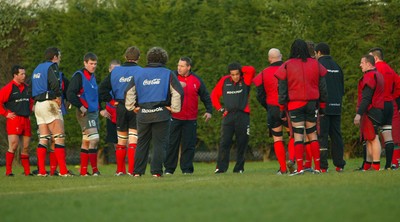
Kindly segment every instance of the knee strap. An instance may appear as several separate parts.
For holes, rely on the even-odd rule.
[[[39,140],[44,139],[48,140],[48,142],[51,138],[51,135],[47,134],[48,135],[39,135]]]
[[[306,129],[306,134],[310,134],[316,132],[316,125],[313,125],[315,126]]]
[[[293,132],[299,134],[304,134],[304,126],[300,126],[296,127],[293,126]]]
[[[97,133],[92,133],[94,134],[90,134],[87,136],[89,140],[96,140],[100,138],[99,134]]]
[[[133,137],[137,138],[137,136],[138,138],[137,133],[130,132],[128,133],[129,137]]]
[[[51,135],[47,134],[49,135],[39,135],[39,145],[40,145],[45,148],[48,149],[48,147],[49,149],[48,144],[51,139]],[[44,142],[45,141],[47,142]]]
[[[386,131],[391,131],[392,129],[392,125],[384,125],[383,127],[382,125],[381,131],[382,133]]]
[[[57,134],[53,135],[54,140],[55,139],[60,138],[65,138],[65,134]]]
[[[128,136],[117,134],[117,136],[119,139],[126,140],[128,139]]]
[[[283,132],[281,131],[277,132],[271,129],[271,134],[274,136],[280,137],[283,136]]]

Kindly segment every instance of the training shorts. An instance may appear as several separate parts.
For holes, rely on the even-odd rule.
[[[38,101],[35,103],[35,107],[34,109],[37,125],[46,124],[48,124],[52,122],[57,119],[63,120],[62,112],[60,108],[56,102],[52,100],[46,100],[44,101]]]
[[[29,137],[31,137],[31,123],[29,117],[20,116],[16,116],[14,119],[7,118],[6,123],[6,130],[8,135],[19,135]]]
[[[85,116],[81,116],[81,113],[79,109],[77,109],[76,112],[76,117],[79,124],[81,126],[82,132],[86,130],[86,129],[95,128],[99,129],[98,124],[98,111],[94,112],[87,112]]]
[[[117,131],[121,131],[125,132],[129,130],[127,129],[137,129],[137,127],[136,114],[132,111],[128,111],[123,103],[119,103],[117,106],[116,110],[117,116],[116,121]]]
[[[370,118],[367,114],[363,114],[365,115],[362,115],[360,123],[360,132],[363,139],[364,140],[370,140],[370,141],[375,139],[376,135],[378,135],[380,124],[372,118]]]
[[[304,122],[304,121],[316,123],[317,121],[317,110],[316,101],[309,101],[305,106],[289,111],[290,121],[295,122]]]
[[[267,118],[267,120],[268,128],[272,129],[283,125],[283,126],[287,127],[287,121],[283,121],[281,117],[281,112],[279,106],[276,106],[268,105]]]

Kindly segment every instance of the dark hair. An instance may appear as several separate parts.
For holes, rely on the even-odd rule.
[[[374,66],[375,66],[375,61],[374,56],[370,55],[371,54],[367,54],[361,57],[364,58],[365,58],[367,62]]]
[[[240,74],[240,76],[243,76],[242,69],[242,67],[240,63],[238,62],[232,62],[234,63],[230,63],[227,67],[228,71],[229,74],[231,72],[229,71],[235,70],[239,70]]]
[[[140,56],[140,52],[139,48],[135,46],[130,46],[132,47],[128,47],[125,52],[125,56],[126,60],[131,60],[136,61],[138,60]]]
[[[98,60],[98,58],[94,53],[90,52],[89,52],[85,54],[83,59],[84,59],[85,62],[88,62],[89,60],[96,61]]]
[[[322,42],[318,44],[317,44],[315,48],[315,51],[318,52],[318,51],[323,55],[330,55],[330,50],[329,45],[323,42]]]
[[[307,46],[310,56],[314,58],[315,56],[315,43],[312,41],[306,41]]]
[[[193,63],[190,57],[189,57],[183,56],[185,57],[182,57],[178,60],[183,61],[184,61],[188,64],[186,65],[193,66]]]
[[[59,57],[61,53],[61,52],[58,48],[54,47],[50,47],[46,49],[45,53],[44,57],[45,55],[45,60],[50,61],[55,57],[53,56]]]
[[[167,63],[168,59],[168,53],[163,48],[159,47],[152,47],[147,53],[147,62],[150,63],[160,63],[164,65]]]
[[[13,65],[11,69],[12,76],[15,77],[13,76],[18,74],[20,69],[25,69],[25,68],[19,65]]]
[[[298,39],[297,39],[292,43],[291,48],[291,50],[289,58],[299,58],[302,59],[304,62],[308,59],[306,58],[311,58],[310,54],[309,53],[307,44],[304,40]]]
[[[369,50],[369,53],[371,53],[375,56],[376,56],[381,60],[383,60],[384,57],[382,48],[376,47],[372,48]]]
[[[116,59],[114,59],[110,61],[109,66],[114,65],[120,65],[121,63],[121,61]]]

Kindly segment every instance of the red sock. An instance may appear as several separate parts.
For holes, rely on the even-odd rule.
[[[57,168],[57,159],[54,151],[50,151],[49,153],[50,167],[50,174],[51,176],[54,175]]]
[[[303,171],[303,158],[304,146],[303,142],[295,142],[294,146],[295,152],[296,161],[297,165],[297,170],[299,173],[302,169]]]
[[[280,170],[281,172],[285,172],[287,171],[286,164],[286,154],[283,141],[278,141],[274,143],[274,150],[280,166]]]
[[[399,166],[400,151],[400,147],[399,149],[398,145],[395,145],[395,148],[393,152],[392,163],[393,164],[397,167]]]
[[[294,163],[295,157],[294,141],[294,138],[290,138],[289,141],[288,146],[288,150],[289,160],[293,161]]]
[[[117,145],[116,148],[116,157],[117,169],[117,173],[121,172],[125,174],[126,172],[125,160],[126,154],[126,146],[122,145]]]
[[[55,156],[56,156],[60,171],[60,174],[63,175],[68,173],[68,170],[66,166],[66,161],[65,146],[60,144],[55,144]]]
[[[320,170],[320,146],[318,141],[311,141],[310,145],[312,157],[314,161],[314,164],[315,170]]]
[[[14,157],[14,153],[12,153],[8,151],[6,153],[6,175],[8,175],[12,173],[12,165]]]
[[[27,177],[30,173],[30,170],[29,155],[25,154],[21,154],[20,157],[22,167],[23,165],[24,171],[24,173]]]
[[[305,150],[304,148],[305,152],[304,152],[305,154],[305,159],[304,168],[311,168],[312,166],[312,155],[311,146],[310,142],[306,142],[305,144],[304,142]]]
[[[47,151],[46,147],[43,146],[39,144],[37,150],[37,158],[38,170],[39,174],[45,175],[46,174],[45,163]]]
[[[96,173],[100,170],[98,170],[97,161],[97,149],[95,148],[89,148],[89,157],[92,169],[93,174],[94,173]]]
[[[366,161],[364,164],[364,170],[369,170],[371,168],[371,164],[373,163],[369,162]]]
[[[87,174],[87,170],[89,158],[88,150],[86,149],[81,148],[80,157],[81,164],[80,167],[80,175],[84,176],[85,175]]]
[[[128,161],[128,172],[133,175],[134,170],[135,158],[135,153],[137,144],[132,143],[128,145],[127,153]]]
[[[380,161],[374,161],[372,164],[372,168],[377,171],[381,170],[380,169]]]

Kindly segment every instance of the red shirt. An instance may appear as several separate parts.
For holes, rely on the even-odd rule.
[[[172,113],[172,117],[176,119],[185,120],[197,120],[199,97],[203,101],[208,113],[212,113],[212,107],[211,103],[210,96],[203,82],[200,77],[193,73],[188,73],[190,75],[184,76],[177,74],[177,77],[183,86],[184,97],[182,105],[181,111],[177,113]]]
[[[375,63],[375,66],[378,72],[379,72],[383,75],[385,87],[384,88],[384,101],[391,101],[396,97],[393,97],[395,86],[396,77],[398,77],[397,73],[385,62],[383,61],[379,61]]]
[[[258,74],[253,80],[253,82],[257,87],[263,84],[266,95],[266,102],[268,105],[279,106],[278,99],[278,81],[276,77],[274,75],[280,66],[281,65],[271,65]]]
[[[278,79],[283,80],[287,80],[288,88],[288,93],[289,101],[287,105],[289,110],[293,110],[306,105],[308,101],[320,99],[319,84],[320,77],[325,76],[327,72],[326,68],[322,65],[316,60],[312,58],[308,58],[306,62],[303,62],[302,59],[292,58],[287,61],[276,71],[275,75]]]
[[[362,100],[362,93],[363,89],[367,86],[375,90],[373,95],[371,105],[370,103],[367,109],[368,110],[372,109],[370,108],[384,109],[384,80],[382,74],[381,74],[375,70],[369,70],[371,71],[367,71],[359,81],[358,86],[358,94],[357,111],[359,107]]]

